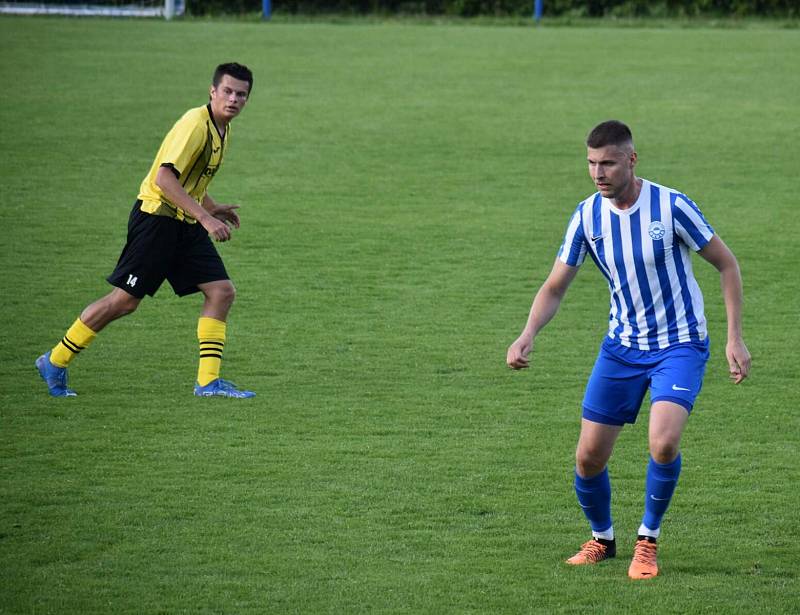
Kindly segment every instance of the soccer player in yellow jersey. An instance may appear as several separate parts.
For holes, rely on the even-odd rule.
[[[235,289],[211,240],[228,241],[240,223],[237,206],[218,203],[207,193],[207,187],[220,167],[226,150],[231,122],[244,108],[252,89],[253,75],[247,67],[235,62],[217,66],[213,77],[208,104],[186,112],[167,134],[141,187],[129,219],[127,241],[115,269],[107,279],[115,288],[110,293],[87,306],[54,348],[37,359],[36,365],[52,396],[68,397],[77,395],[67,384],[67,367],[107,324],[136,310],[145,295],[153,296],[166,278],[179,297],[201,291],[205,299],[197,328],[200,360],[194,395],[205,397],[250,398],[256,393],[239,389],[232,383],[219,377],[223,349],[225,345],[227,316],[235,297]]]

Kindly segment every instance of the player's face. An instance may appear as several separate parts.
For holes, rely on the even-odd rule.
[[[226,74],[222,76],[221,80],[217,86],[212,85],[210,90],[211,106],[214,117],[220,119],[226,124],[240,113],[246,104],[249,92],[249,85],[247,81],[239,80]]]
[[[617,199],[629,193],[635,181],[635,166],[637,159],[636,152],[630,147],[610,145],[599,148],[588,148],[587,155],[590,176],[603,197],[611,199]]]

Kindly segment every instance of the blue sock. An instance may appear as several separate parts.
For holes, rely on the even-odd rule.
[[[681,469],[681,454],[673,462],[666,464],[659,464],[651,457],[648,466],[646,481],[645,508],[642,525],[646,528],[655,532],[656,538],[660,527],[663,516],[667,509],[676,486]]]
[[[574,485],[578,501],[590,525],[593,532],[604,532],[612,527],[611,508],[611,488],[607,466],[601,473],[591,478],[582,478],[576,471]]]

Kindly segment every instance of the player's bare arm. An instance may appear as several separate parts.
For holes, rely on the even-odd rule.
[[[556,314],[572,280],[577,276],[578,268],[567,265],[557,259],[549,275],[538,291],[533,301],[526,325],[519,337],[512,343],[507,352],[507,365],[513,369],[523,369],[529,367],[529,356],[532,349],[535,336]]]
[[[239,208],[239,205],[231,204],[225,204],[217,203],[210,195],[206,194],[203,198],[201,204],[203,208],[216,218],[235,228],[239,228],[240,224],[240,219],[238,214],[235,210]]]
[[[698,254],[715,267],[720,273],[721,288],[726,308],[728,331],[726,349],[726,356],[729,364],[730,376],[735,384],[739,384],[748,376],[751,365],[751,356],[743,340],[741,316],[743,300],[742,281],[737,260],[732,252],[716,234]]]
[[[172,171],[166,167],[162,167],[157,171],[156,183],[170,202],[182,209],[199,222],[208,232],[210,237],[217,241],[227,241],[232,237],[229,227],[223,222],[215,217],[199,204],[188,194]]]

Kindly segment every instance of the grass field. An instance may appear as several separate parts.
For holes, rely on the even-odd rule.
[[[800,310],[797,192],[800,35],[794,30],[520,28],[366,24],[278,24],[1,18],[0,107],[5,155],[0,195],[3,332],[0,353],[0,613],[798,613],[798,326]],[[728,383],[724,352],[725,321],[716,272],[703,262],[696,265],[712,332],[712,362],[683,444],[684,471],[660,541],[662,576],[647,583],[629,583],[625,571],[642,510],[647,413],[623,433],[610,467],[621,558],[577,571],[561,564],[589,534],[570,484],[582,391],[607,319],[608,292],[600,274],[587,262],[557,317],[537,342],[533,370],[513,374],[504,366],[505,349],[522,328],[533,291],[547,274],[574,205],[591,192],[582,142],[590,126],[611,116],[629,121],[637,138],[641,175],[690,194],[739,258],[746,285],[745,333],[754,359],[753,377],[737,388]],[[86,303],[102,294],[124,239],[128,209],[164,133],[186,108],[204,103],[212,66],[232,58],[250,65],[257,76],[250,105],[236,122],[226,163],[211,188],[219,201],[242,203],[243,226],[221,251],[239,292],[230,321],[224,375],[260,393],[252,402],[194,399],[198,297],[177,299],[166,286],[134,315],[107,328],[70,369],[78,399],[50,399],[32,364],[56,342]]]

